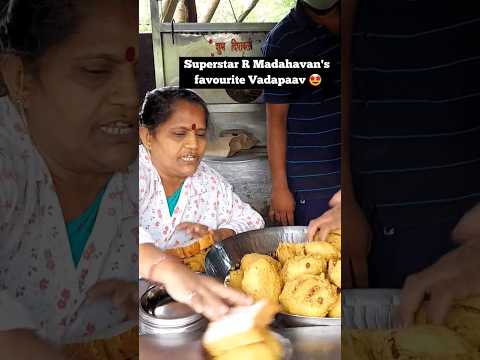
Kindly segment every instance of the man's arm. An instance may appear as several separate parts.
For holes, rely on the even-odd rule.
[[[272,179],[272,204],[269,215],[272,220],[274,219],[284,225],[294,225],[294,219],[295,201],[288,187],[286,163],[287,141],[287,119],[289,104],[278,104],[266,103],[267,129],[267,147]]]
[[[287,118],[289,106],[288,104],[276,104],[266,103],[267,127],[267,146],[269,159],[272,175],[272,185],[279,188],[288,188],[286,166],[287,134]]]

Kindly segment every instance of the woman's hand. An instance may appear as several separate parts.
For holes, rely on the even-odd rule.
[[[115,306],[125,311],[128,320],[134,320],[138,319],[138,284],[134,282],[129,282],[122,280],[113,279],[109,280],[103,280],[98,282],[87,291],[87,303],[91,303],[102,298],[109,298]]]
[[[250,297],[234,289],[227,287],[213,279],[205,276],[194,273],[184,265],[178,261],[166,260],[159,263],[151,273],[151,280],[162,283],[171,297],[177,301],[188,305],[193,308],[196,312],[200,313],[212,320],[218,319],[224,315],[229,311],[230,306],[241,305],[250,305],[253,301]]]
[[[233,230],[224,228],[215,230],[213,230],[206,226],[201,224],[195,223],[185,222],[178,225],[176,229],[185,231],[187,234],[192,235],[193,239],[198,239],[203,237],[209,234],[212,234],[214,241],[220,241],[232,236],[236,234]]]
[[[188,234],[192,236],[193,239],[198,239],[203,237],[209,234],[212,231],[206,226],[201,224],[189,222],[183,222],[176,227],[176,230],[181,230]]]
[[[269,216],[272,222],[276,222],[282,224],[283,226],[294,225],[294,214],[296,205],[295,200],[293,195],[287,187],[283,188],[278,188],[280,189],[273,188],[272,193],[271,206],[269,212]]]

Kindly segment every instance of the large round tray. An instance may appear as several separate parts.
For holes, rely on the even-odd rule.
[[[283,242],[292,243],[301,243],[306,241],[307,228],[299,226],[292,226],[288,227],[272,227],[248,232],[240,234],[215,244],[208,252],[205,261],[205,268],[207,275],[214,277],[223,283],[231,270],[239,266],[243,256],[253,252],[270,255],[274,253],[278,245]],[[280,322],[288,326],[310,326],[333,325],[341,325],[341,318],[312,317],[293,315],[284,312],[280,312],[277,317]]]

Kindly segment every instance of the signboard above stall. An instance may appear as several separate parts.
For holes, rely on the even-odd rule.
[[[160,33],[153,37],[154,46],[156,77],[157,86],[178,85],[179,79],[179,58],[196,56],[201,57],[257,57],[262,56],[261,47],[269,31],[275,24],[267,23],[254,24],[250,23],[226,24],[206,24],[186,23],[174,24],[159,24]],[[216,104],[261,103],[261,91],[247,91],[216,89],[199,89],[199,94],[210,104]]]
[[[196,56],[203,57],[249,57],[262,56],[261,46],[269,31],[274,27],[275,23],[160,23],[158,0],[151,0],[151,14],[156,86],[178,85],[179,79],[179,58]],[[222,104],[257,103],[261,102],[261,96],[254,96],[256,92],[248,92],[242,96],[241,92],[229,91],[230,95],[223,89],[211,89],[207,90],[198,90],[199,94],[210,104]]]
[[[268,33],[276,24],[272,23],[162,23],[160,20],[158,0],[151,0],[150,4],[156,87],[179,85],[179,57],[255,57],[262,56],[261,47]],[[262,91],[258,89],[196,89],[195,91],[207,102],[217,135],[223,131],[233,129],[242,129],[251,133],[259,140],[259,146],[264,146],[266,142],[265,125],[265,107],[263,103]]]

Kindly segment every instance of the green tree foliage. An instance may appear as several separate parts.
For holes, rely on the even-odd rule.
[[[279,22],[295,5],[297,0],[260,0],[252,12],[247,17],[243,22]],[[229,0],[221,0],[220,4],[211,22],[236,22],[232,12]],[[231,0],[237,18],[248,6],[249,0]]]
[[[259,0],[258,3],[243,22],[255,23],[256,22],[277,22],[287,15],[291,8],[295,6],[297,0]],[[220,0],[219,5],[212,19],[211,23],[231,23],[236,21],[232,11],[232,6],[237,19],[245,10],[250,5],[250,0]],[[150,0],[139,0],[139,32],[151,32],[150,5]],[[207,10],[209,0],[196,0],[198,15],[200,15]]]

